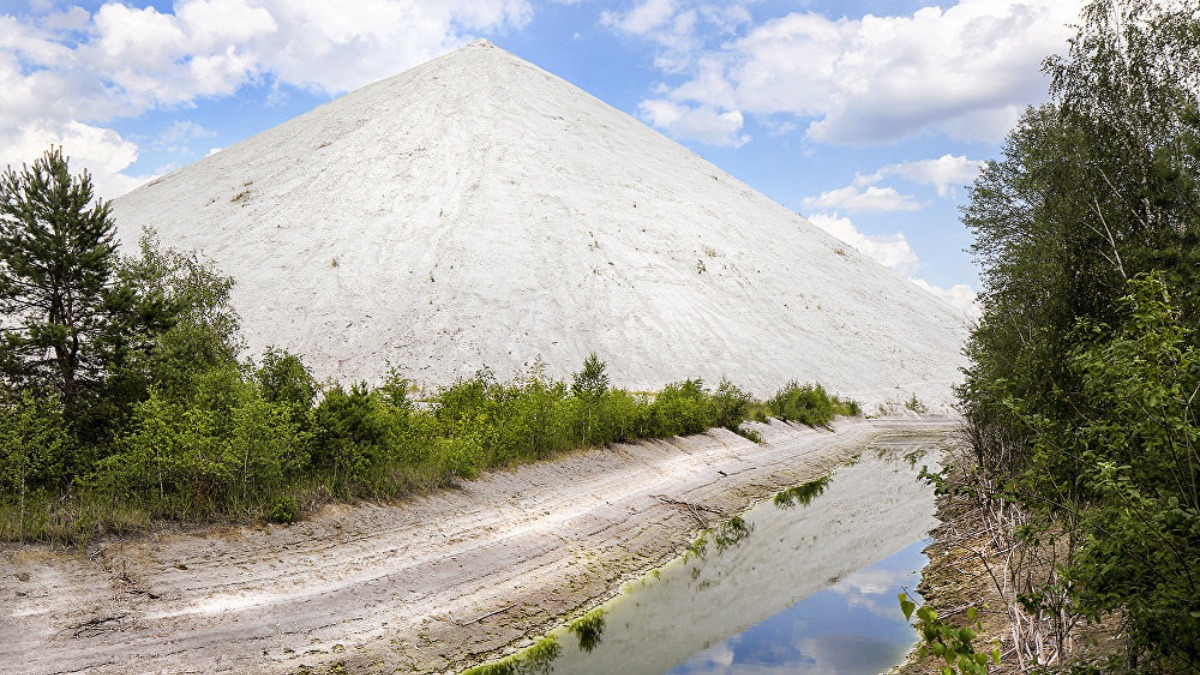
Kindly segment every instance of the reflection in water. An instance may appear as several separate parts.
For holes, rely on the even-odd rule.
[[[797,504],[806,506],[814,499],[822,494],[832,479],[832,475],[828,474],[816,479],[784,490],[776,494],[773,500],[774,506],[782,508],[789,508]]]
[[[917,640],[895,604],[900,587],[915,588],[918,568],[924,563],[919,541],[935,523],[932,488],[917,480],[918,470],[891,448],[836,471],[836,481],[826,476],[793,496],[790,503],[808,504],[805,508],[779,508],[766,503],[701,535],[687,555],[654,572],[605,605],[585,646],[581,620],[552,633],[562,638],[573,632],[578,640],[567,639],[551,666],[554,673],[575,675],[619,673],[658,675],[665,673],[746,675],[772,673],[873,673],[888,670]]]
[[[552,663],[562,654],[562,648],[555,635],[549,635],[531,647],[519,653],[496,662],[481,665],[464,671],[461,675],[548,675],[555,671]]]
[[[747,675],[754,674],[881,673],[901,661],[916,639],[913,630],[906,624],[895,603],[896,594],[905,588],[913,589],[919,580],[918,568],[925,563],[921,550],[927,542],[919,541],[865,570],[850,575],[828,588],[745,630],[706,649],[670,671],[670,675]],[[555,663],[555,673],[572,672]]]
[[[603,608],[596,608],[570,624],[569,631],[578,637],[579,648],[585,652],[591,653],[600,643],[605,624],[604,616],[605,612]]]
[[[728,549],[741,543],[753,532],[754,526],[738,515],[722,523],[715,528],[706,529],[701,533],[688,549],[684,557],[685,562],[695,556],[701,560],[707,560],[708,545],[710,541],[714,544],[718,553],[723,553]]]

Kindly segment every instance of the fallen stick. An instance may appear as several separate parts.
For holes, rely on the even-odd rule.
[[[505,612],[516,607],[515,603],[485,614],[471,621],[459,625],[463,626],[472,625],[492,616]]]
[[[699,510],[705,510],[714,513],[718,513],[716,511],[684,501],[672,499],[662,495],[652,495],[664,503],[669,505],[686,507],[702,528],[707,529],[708,525],[705,519],[700,515]]]

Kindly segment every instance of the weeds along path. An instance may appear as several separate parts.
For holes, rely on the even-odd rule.
[[[41,546],[0,547],[0,671],[22,673],[138,673],[289,672],[344,663],[348,672],[447,672],[512,649],[569,615],[613,594],[625,582],[679,554],[704,522],[715,524],[785,486],[815,478],[879,440],[922,447],[945,441],[958,427],[954,418],[840,420],[831,432],[782,424],[756,425],[767,442],[759,446],[726,431],[598,449],[486,476],[453,489],[391,505],[334,506],[296,525],[209,529],[193,533],[167,533],[93,545],[87,552],[58,553]]]

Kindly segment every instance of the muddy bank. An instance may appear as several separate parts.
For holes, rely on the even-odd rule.
[[[0,661],[8,672],[293,672],[304,666],[322,667],[341,662],[352,672],[447,672],[514,648],[566,616],[616,592],[621,583],[679,554],[704,521],[719,522],[784,486],[817,477],[881,438],[928,442],[954,431],[952,419],[840,421],[830,432],[775,423],[759,427],[767,443],[758,446],[723,430],[689,438],[616,446],[486,476],[452,490],[398,504],[328,508],[308,521],[289,527],[230,528],[202,533],[161,535],[97,545],[82,553],[56,553],[38,546],[0,548]]]

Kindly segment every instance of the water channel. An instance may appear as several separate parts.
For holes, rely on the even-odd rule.
[[[844,673],[880,673],[903,660],[917,638],[902,616],[895,595],[905,589],[914,596],[927,532],[936,524],[932,489],[916,477],[922,465],[937,463],[937,445],[915,446],[910,438],[880,441],[864,451],[858,461],[838,469],[827,478],[761,503],[740,517],[709,531],[687,555],[631,584],[592,615],[594,621],[551,632],[558,645],[544,643],[497,671],[579,675],[620,673],[654,675],[713,674],[736,675]]]

